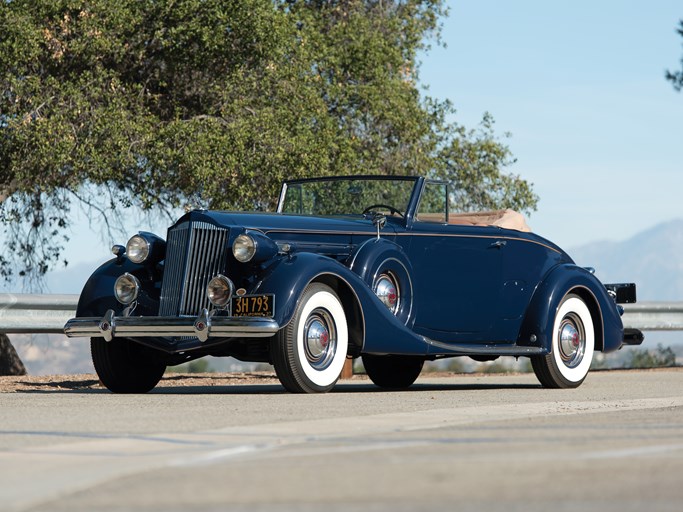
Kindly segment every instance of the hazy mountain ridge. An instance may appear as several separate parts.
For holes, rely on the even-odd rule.
[[[622,242],[599,241],[569,250],[570,255],[580,266],[590,266],[596,268],[596,275],[604,282],[636,282],[639,301],[683,301],[683,219],[676,219],[655,226]]]

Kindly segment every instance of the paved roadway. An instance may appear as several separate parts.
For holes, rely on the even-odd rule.
[[[683,511],[683,370],[645,372],[594,372],[578,390],[542,390],[531,375],[422,379],[408,392],[381,392],[366,382],[342,382],[331,394],[310,396],[284,394],[278,385],[159,388],[149,395],[121,396],[97,390],[0,394],[0,508],[3,512],[68,511],[303,511],[413,511],[418,510],[549,511]]]

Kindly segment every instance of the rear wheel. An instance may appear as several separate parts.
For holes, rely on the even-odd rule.
[[[331,390],[339,378],[345,362],[348,348],[348,328],[344,309],[336,293],[328,286],[321,283],[313,283],[307,287],[302,295],[293,317],[289,324],[276,335],[271,346],[271,358],[277,375],[281,383],[288,391],[298,393],[319,393]]]
[[[155,387],[165,372],[166,365],[162,358],[151,349],[124,338],[116,339],[108,342],[101,338],[91,338],[91,351],[94,367],[102,383],[111,391],[117,393],[146,393]]]
[[[376,385],[383,388],[396,389],[405,389],[412,385],[421,372],[424,364],[424,359],[412,356],[393,355],[381,356],[366,354],[361,357],[368,376],[372,381]]]
[[[594,352],[595,338],[593,319],[588,308],[583,300],[578,295],[568,294],[560,304],[554,322],[552,339],[551,352],[544,356],[535,356],[531,358],[532,366],[537,377],[543,386],[549,388],[574,388],[579,386],[584,380],[590,368]]]

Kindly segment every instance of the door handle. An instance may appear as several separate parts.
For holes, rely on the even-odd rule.
[[[490,247],[495,248],[501,248],[505,246],[507,242],[504,240],[497,240],[497,241],[491,244]]]

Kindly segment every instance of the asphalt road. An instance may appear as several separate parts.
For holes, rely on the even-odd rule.
[[[542,390],[532,375],[423,378],[408,392],[381,392],[366,382],[341,382],[330,395],[286,395],[278,385],[159,388],[149,395],[123,396],[97,390],[74,390],[0,394],[0,511],[210,511],[227,510],[272,511],[410,511],[421,510],[534,511],[683,511],[683,369],[645,372],[593,372],[577,390]]]

